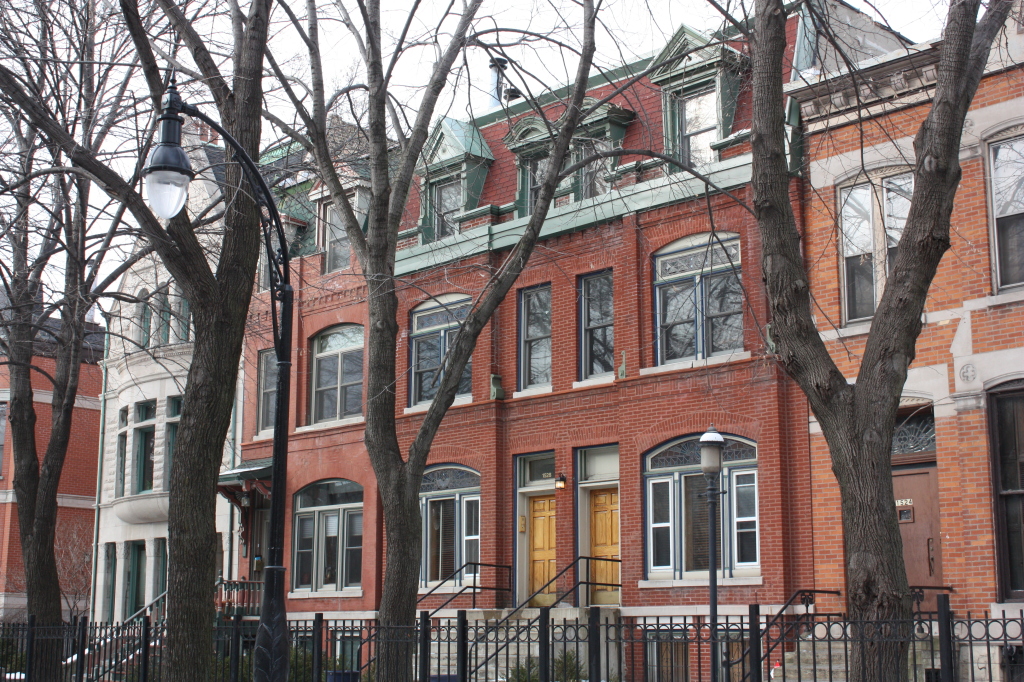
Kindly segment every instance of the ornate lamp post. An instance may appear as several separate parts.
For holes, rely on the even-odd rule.
[[[707,481],[709,556],[709,585],[711,682],[719,682],[719,643],[717,637],[717,526],[716,522],[718,497],[722,494],[718,485],[720,473],[722,469],[722,454],[725,440],[712,424],[700,439],[701,451],[701,468]]]
[[[269,270],[274,343],[278,370],[274,431],[268,565],[264,568],[265,584],[255,651],[255,682],[287,682],[289,666],[289,640],[285,608],[285,591],[283,551],[285,522],[284,509],[287,468],[287,430],[290,382],[293,291],[289,281],[289,257],[284,229],[270,191],[257,166],[237,141],[216,122],[191,105],[183,102],[172,80],[163,100],[158,143],[151,152],[143,173],[146,197],[153,211],[161,218],[170,219],[177,215],[185,204],[189,184],[195,175],[181,143],[182,113],[201,120],[221,135],[233,151],[235,160],[239,162],[260,208],[260,221]]]

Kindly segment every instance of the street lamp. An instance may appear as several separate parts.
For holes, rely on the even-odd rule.
[[[725,440],[712,424],[700,439],[701,453],[701,468],[707,481],[709,556],[709,587],[711,682],[718,682],[719,674],[719,662],[717,634],[717,540],[716,515],[718,498],[722,494],[718,487],[719,478],[722,468],[722,456]]]
[[[273,338],[278,367],[277,390],[274,429],[268,565],[264,567],[265,584],[255,647],[255,682],[286,682],[289,674],[289,641],[286,618],[283,545],[285,524],[284,511],[287,467],[287,430],[290,381],[293,290],[289,282],[289,259],[286,238],[280,217],[270,191],[257,166],[238,142],[216,122],[191,105],[183,102],[172,79],[163,99],[159,141],[150,153],[143,175],[147,200],[154,212],[161,218],[171,219],[181,211],[187,198],[189,183],[195,176],[187,155],[181,146],[182,113],[201,120],[222,136],[232,150],[244,173],[259,207],[262,235],[270,273],[270,297],[273,326]]]

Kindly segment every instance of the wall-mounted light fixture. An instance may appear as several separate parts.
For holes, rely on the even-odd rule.
[[[560,474],[555,480],[555,489],[564,489],[566,486],[566,477],[564,474]]]

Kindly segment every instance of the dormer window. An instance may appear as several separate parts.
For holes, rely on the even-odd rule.
[[[698,168],[706,166],[715,160],[715,154],[710,145],[718,139],[717,129],[718,123],[716,110],[717,106],[715,88],[710,88],[694,94],[685,96],[677,100],[676,110],[677,124],[677,156],[687,166]]]
[[[351,258],[351,251],[349,239],[338,211],[333,205],[326,210],[329,217],[325,230],[326,272],[334,272],[349,267]]]
[[[526,162],[528,183],[528,191],[527,214],[532,214],[537,206],[542,186],[546,176],[550,163],[549,157],[545,156],[531,159]]]
[[[460,228],[454,217],[462,210],[464,204],[463,197],[463,187],[461,179],[457,177],[453,179],[447,179],[433,184],[431,193],[434,233],[434,239],[442,239],[458,232]]]

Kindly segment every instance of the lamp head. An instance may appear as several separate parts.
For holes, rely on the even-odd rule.
[[[180,212],[187,198],[189,183],[195,175],[188,157],[181,145],[181,127],[184,121],[178,113],[182,107],[182,103],[172,80],[163,101],[164,110],[159,120],[160,128],[160,139],[151,151],[145,167],[142,172],[147,200],[154,212],[163,219],[171,219]]]
[[[725,440],[712,424],[700,439],[701,451],[701,468],[704,474],[708,476],[716,476],[721,472],[722,466],[722,454],[725,444]]]

